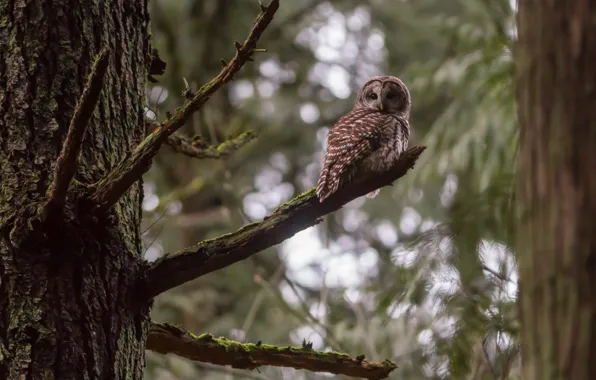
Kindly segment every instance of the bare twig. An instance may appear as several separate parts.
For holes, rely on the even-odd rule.
[[[247,131],[235,137],[227,140],[217,145],[208,145],[203,138],[197,135],[192,138],[186,137],[178,133],[175,133],[168,137],[165,143],[175,151],[190,157],[201,159],[217,159],[226,157],[257,137],[255,131]],[[159,124],[147,122],[145,126],[147,135],[159,128]]]
[[[482,269],[486,270],[488,272],[497,278],[502,281],[511,282],[513,282],[510,278],[492,269],[486,265],[482,265]]]
[[[296,308],[289,304],[282,294],[279,288],[263,281],[262,284],[266,290],[270,292],[280,304],[288,313],[296,318],[299,322],[309,324],[313,327],[319,327],[322,331],[315,330],[323,340],[324,344],[328,347],[339,350],[346,351],[331,329],[324,324],[311,313],[306,300],[301,296],[297,289],[297,285],[284,274],[284,280],[289,286],[299,301],[299,305]]]
[[[172,325],[152,323],[150,329],[146,349],[164,354],[171,353],[193,360],[220,365],[229,365],[234,368],[238,368],[251,370],[263,366],[289,367],[299,369],[304,369],[316,372],[326,372],[374,380],[386,378],[393,370],[397,368],[396,364],[388,360],[381,362],[368,362],[362,356],[352,357],[344,353],[315,351],[306,343],[301,347],[281,347],[258,343],[250,343],[244,344],[223,338],[214,338],[210,333],[197,336]]]
[[[77,161],[81,148],[84,136],[86,130],[99,98],[103,85],[103,80],[108,68],[109,58],[108,50],[104,49],[97,56],[90,72],[87,83],[75,108],[64,143],[56,163],[52,182],[48,189],[48,198],[43,208],[41,216],[44,221],[49,221],[56,217],[62,213],[69,186],[75,173],[77,165]]]
[[[482,345],[481,343],[482,349],[483,357],[485,361],[486,365],[490,370],[495,380],[499,380],[499,377],[498,373],[491,360],[487,349],[488,341],[489,337],[485,337],[482,341]],[[497,351],[498,349],[498,344],[495,344]]]
[[[203,140],[192,140],[178,134],[174,134],[169,137],[166,142],[174,151],[181,153],[187,156],[201,159],[226,157],[256,137],[256,133],[249,131],[239,135],[216,146],[207,146]]]
[[[337,210],[350,201],[371,191],[390,184],[407,173],[414,165],[425,147],[414,147],[405,152],[389,171],[382,175],[351,184],[320,203],[313,189],[296,197],[278,208],[261,222],[248,224],[236,232],[203,242],[176,253],[165,256],[155,262],[147,271],[142,290],[147,297],[153,297],[167,290],[203,275],[225,267],[247,258],[260,251],[278,244],[302,230],[319,223],[322,216]]]
[[[251,306],[247,313],[243,323],[241,329],[247,336],[254,321],[258,311],[262,303],[265,298],[265,289],[261,288],[257,293]],[[283,261],[280,264],[269,280],[270,283],[277,285],[283,276],[286,268]],[[266,280],[258,278],[257,276],[256,280],[259,284]]]
[[[159,150],[162,144],[166,142],[170,136],[180,128],[192,117],[193,113],[199,110],[211,96],[223,86],[231,81],[235,75],[247,61],[251,60],[254,53],[261,50],[256,49],[256,45],[262,34],[271,21],[279,6],[279,0],[272,0],[270,4],[259,14],[246,40],[242,43],[236,43],[236,55],[226,64],[218,75],[195,93],[171,116],[161,124],[135,148],[131,155],[118,164],[114,170],[90,188],[91,198],[97,209],[105,211],[112,207],[135,182],[139,180],[150,167],[153,159]]]

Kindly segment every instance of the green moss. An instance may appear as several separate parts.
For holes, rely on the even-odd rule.
[[[196,339],[207,342],[211,342],[215,341],[215,339],[212,334],[206,333],[207,334],[203,334],[197,337],[196,338]]]
[[[260,341],[256,343],[242,343],[228,339],[224,337],[215,338],[212,334],[204,334],[197,336],[189,332],[188,335],[199,343],[223,348],[228,352],[232,351],[249,353],[256,350],[265,351],[274,351],[278,352],[303,354],[306,352],[323,360],[351,359],[350,355],[343,353],[332,351],[327,352],[315,351],[311,349],[300,347],[284,346],[284,347],[266,344],[262,344]],[[389,360],[385,362],[391,363]]]
[[[239,236],[247,230],[251,230],[259,225],[263,222],[254,222],[244,226],[239,230],[210,239],[204,240],[192,247],[197,248],[203,246],[210,245],[219,241],[227,239],[232,238],[238,235]]]
[[[216,149],[219,152],[227,152],[238,147],[238,146],[255,138],[256,138],[257,134],[253,131],[247,131],[234,138],[228,139],[230,140],[225,141],[217,146]]]
[[[315,194],[316,190],[315,188],[311,188],[311,189],[304,192],[293,198],[293,199],[286,203],[287,204],[294,204],[304,200],[304,199],[312,197]]]
[[[316,190],[315,188],[311,188],[311,189],[300,194],[289,201],[279,206],[273,213],[276,214],[280,213],[279,214],[288,209],[296,206],[306,201],[315,195]]]
[[[9,16],[4,15],[1,19],[0,17],[0,28],[5,28],[9,26],[10,25],[10,21],[8,17]]]

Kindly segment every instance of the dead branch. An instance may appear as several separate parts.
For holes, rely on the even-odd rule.
[[[296,233],[320,222],[322,216],[337,210],[350,201],[378,188],[389,185],[407,173],[413,166],[425,147],[413,147],[406,151],[390,170],[382,175],[352,184],[334,194],[320,203],[313,189],[296,197],[278,208],[261,222],[251,223],[237,231],[211,240],[204,241],[196,245],[175,253],[167,255],[158,260],[149,268],[143,281],[141,292],[150,298],[193,279],[243,260],[258,252],[278,244],[291,237]]]
[[[215,159],[225,157],[229,155],[256,137],[255,133],[249,131],[241,134],[236,137],[223,142],[216,146],[209,146],[201,139],[196,138],[192,139],[176,134],[171,135],[165,143],[175,151],[190,157],[201,159]]]
[[[165,143],[169,146],[176,152],[183,154],[189,157],[201,159],[218,159],[228,156],[243,146],[257,137],[256,133],[252,131],[247,131],[233,138],[231,138],[215,146],[209,145],[198,135],[191,138],[175,133],[168,137]],[[160,126],[154,123],[146,122],[146,131],[148,135]]]
[[[195,335],[172,325],[151,323],[146,349],[163,354],[172,353],[192,360],[220,365],[227,365],[237,368],[250,370],[263,366],[291,367],[297,369],[304,369],[316,372],[325,372],[375,380],[387,378],[392,371],[397,368],[396,364],[388,360],[381,362],[371,362],[364,360],[364,356],[352,357],[347,354],[335,352],[325,352],[313,350],[311,344],[304,342],[302,347],[281,347],[258,343],[241,343],[223,338],[215,338],[211,334]]]
[[[135,182],[139,180],[150,167],[155,156],[163,143],[189,120],[194,112],[198,111],[213,94],[232,80],[234,75],[240,70],[247,61],[251,60],[254,53],[259,50],[256,45],[262,34],[271,21],[279,6],[279,0],[272,0],[269,6],[262,7],[262,11],[257,18],[246,40],[242,44],[235,42],[237,51],[233,59],[227,63],[216,77],[202,87],[195,93],[190,95],[183,105],[177,109],[175,113],[162,123],[136,147],[130,155],[116,166],[109,174],[90,188],[91,198],[98,210],[109,210]]]
[[[109,58],[108,50],[103,49],[96,58],[89,75],[87,83],[75,108],[74,113],[70,123],[67,135],[56,163],[52,182],[48,189],[48,198],[43,208],[41,215],[43,221],[48,221],[53,219],[62,213],[66,198],[69,186],[76,171],[78,158],[81,148],[84,136],[97,103],[103,86],[103,80],[108,68]]]

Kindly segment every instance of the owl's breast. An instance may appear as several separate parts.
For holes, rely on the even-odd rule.
[[[409,135],[409,129],[407,123],[392,117],[388,123],[381,131],[378,148],[373,152],[364,160],[363,165],[365,170],[379,172],[383,172],[389,169],[398,159],[401,154],[405,149]]]

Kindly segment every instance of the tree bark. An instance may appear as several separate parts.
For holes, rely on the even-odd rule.
[[[518,17],[519,49],[518,54],[519,84],[517,97],[522,131],[519,170],[519,201],[520,209],[518,246],[521,286],[520,301],[522,342],[523,378],[527,380],[570,379],[579,380],[596,378],[596,70],[596,3],[585,0],[554,0],[548,1],[520,0]]]
[[[92,217],[81,196],[84,186],[98,181],[133,149],[144,136],[143,113],[145,81],[149,59],[147,0],[105,1],[65,0],[41,1],[3,0],[0,6],[0,379],[141,379],[143,374],[145,342],[149,324],[148,304],[136,302],[133,292],[135,282],[142,268],[140,226],[142,189],[139,181],[104,219]],[[45,225],[39,222],[37,209],[45,201],[55,162],[66,135],[75,106],[82,92],[95,56],[105,48],[109,49],[109,66],[101,94],[85,136],[76,174],[67,199],[66,209],[58,222]]]

